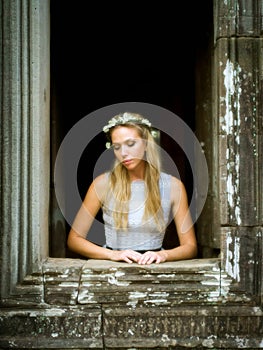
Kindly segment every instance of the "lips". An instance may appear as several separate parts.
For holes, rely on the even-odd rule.
[[[121,162],[125,165],[126,165],[130,164],[132,161],[132,159],[128,159]]]

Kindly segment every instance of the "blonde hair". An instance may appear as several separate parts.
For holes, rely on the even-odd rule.
[[[107,130],[108,136],[111,140],[111,134],[115,127],[120,125],[128,127],[135,128],[138,132],[140,137],[146,141],[146,145],[147,152],[145,164],[145,172],[144,176],[146,199],[143,219],[144,223],[149,218],[153,217],[160,232],[162,232],[164,228],[164,223],[159,185],[160,174],[161,170],[160,158],[157,144],[152,136],[149,121],[139,114],[131,113],[120,114],[114,117],[115,125]],[[128,226],[128,213],[129,209],[128,205],[131,194],[131,185],[128,170],[116,160],[110,174],[109,189],[106,201],[109,201],[113,195],[114,200],[113,217],[115,226],[117,230],[123,229],[124,231]]]

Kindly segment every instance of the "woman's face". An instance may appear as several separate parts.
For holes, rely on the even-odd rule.
[[[144,165],[143,159],[145,154],[146,144],[145,140],[141,138],[137,129],[133,127],[122,126],[118,126],[113,130],[111,135],[112,145],[116,158],[130,171],[137,169],[140,166]]]

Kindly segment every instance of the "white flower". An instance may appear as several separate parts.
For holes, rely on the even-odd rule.
[[[149,120],[145,118],[142,119],[131,116],[128,115],[130,114],[124,113],[122,117],[119,117],[117,120],[114,116],[111,120],[110,119],[107,125],[103,127],[103,131],[106,133],[108,133],[110,129],[116,126],[117,125],[123,125],[128,123],[131,122],[144,125],[148,127],[151,127],[151,124]]]
[[[150,124],[149,120],[144,118],[141,122],[141,123],[146,125],[150,127],[151,127],[151,122]]]
[[[106,134],[108,132],[111,126],[107,125],[103,127],[103,130]]]

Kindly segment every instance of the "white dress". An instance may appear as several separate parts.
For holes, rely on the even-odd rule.
[[[129,202],[128,227],[126,230],[116,230],[114,227],[114,223],[112,215],[114,204],[112,199],[108,205],[102,207],[104,224],[105,224],[105,230],[106,246],[115,250],[119,250],[130,249],[139,251],[154,250],[161,249],[165,232],[165,228],[160,232],[153,217],[144,222],[143,221],[145,194],[144,180],[136,180],[131,183],[131,198]],[[162,208],[165,226],[169,225],[171,206],[171,175],[162,172],[159,181]]]

